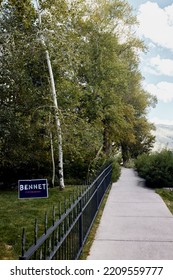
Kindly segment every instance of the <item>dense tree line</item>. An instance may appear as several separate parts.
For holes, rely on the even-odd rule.
[[[40,9],[42,21],[40,26],[35,1],[27,0],[23,1],[11,0],[3,0],[1,4],[1,14],[0,18],[1,32],[0,64],[1,108],[0,114],[1,120],[0,139],[2,159],[1,164],[1,182],[14,182],[18,179],[46,176],[51,179],[53,158],[58,169],[58,140],[55,125],[55,110],[50,91],[50,78],[46,61],[45,48],[49,51],[55,82],[58,105],[57,115],[60,119],[63,142],[64,165],[66,182],[68,178],[83,179],[91,172],[104,163],[108,158],[112,157],[121,149],[124,162],[131,157],[136,157],[141,153],[149,151],[154,141],[151,131],[153,127],[148,121],[146,117],[148,107],[154,104],[154,100],[149,93],[145,92],[142,87],[142,78],[139,68],[139,51],[145,51],[145,46],[136,36],[133,29],[136,23],[132,10],[126,1],[120,0],[93,0],[89,1],[79,0],[70,1],[66,0],[40,0]],[[45,46],[40,41],[44,37]]]

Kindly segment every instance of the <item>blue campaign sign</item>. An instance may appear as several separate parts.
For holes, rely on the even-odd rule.
[[[44,198],[48,197],[48,184],[47,179],[34,179],[32,180],[19,180],[18,183],[18,192],[19,198]]]

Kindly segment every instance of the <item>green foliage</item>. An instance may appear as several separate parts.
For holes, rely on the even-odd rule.
[[[112,176],[111,180],[112,182],[116,182],[119,178],[121,173],[121,169],[120,165],[118,161],[118,158],[115,158],[111,160],[112,164]]]
[[[124,165],[124,167],[129,168],[134,168],[135,167],[134,163],[134,159],[130,158]]]
[[[172,151],[166,150],[162,150],[164,151],[154,153],[150,155],[146,154],[139,156],[135,162],[135,165],[139,175],[145,179],[147,184],[148,185],[155,188],[166,188],[173,187],[173,155]]]
[[[31,1],[3,0],[1,7],[2,14],[0,18],[2,29],[0,40],[2,43],[0,60],[1,94],[1,107],[0,116],[2,120],[2,125],[0,129],[0,140],[2,159],[0,168],[2,177],[1,181],[5,183],[15,183],[19,178],[46,177],[51,178],[52,170],[50,143],[50,130],[52,134],[56,168],[58,164],[58,142],[56,138],[56,132],[55,121],[53,117],[53,106],[50,96],[50,84],[45,55],[45,50],[40,41],[40,33],[44,36],[45,42],[49,52],[55,81],[62,130],[65,179],[83,180],[87,177],[93,176],[100,167],[121,148],[124,161],[150,150],[154,140],[150,132],[152,128],[146,118],[146,109],[155,102],[141,87],[142,78],[138,68],[139,62],[138,51],[144,50],[144,45],[131,31],[136,21],[127,2],[123,0],[113,1],[97,1],[97,5],[90,5],[88,1],[46,0],[40,2],[42,13],[42,24],[40,29],[38,25],[38,15]],[[121,43],[122,34],[127,29],[126,40]]]
[[[107,158],[106,163],[106,165],[112,164],[112,175],[111,179],[112,183],[116,182],[119,178],[121,174],[121,164],[122,160],[121,156],[117,155],[117,156]]]

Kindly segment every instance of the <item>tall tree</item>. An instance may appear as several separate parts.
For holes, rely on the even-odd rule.
[[[63,157],[62,138],[61,126],[60,124],[59,111],[56,92],[55,83],[50,57],[49,52],[45,43],[45,39],[42,33],[40,36],[41,42],[45,50],[46,59],[49,73],[51,86],[52,96],[55,112],[55,119],[57,132],[58,142],[58,148],[59,154],[58,152],[59,158],[58,164],[59,170],[59,174],[60,188],[62,189],[65,187],[64,182],[63,162]],[[42,32],[42,27],[41,12],[41,8],[39,2],[39,0],[36,0],[38,13],[39,22],[40,32]],[[52,144],[52,139],[51,142]]]
[[[2,154],[2,160],[1,164],[4,176],[8,178],[5,174],[11,172],[11,178],[16,180],[18,176],[39,176],[41,169],[44,169],[43,165],[47,163],[48,154],[47,153],[47,143],[45,129],[45,115],[43,110],[50,101],[46,94],[47,90],[47,77],[44,69],[46,61],[42,59],[43,53],[37,38],[37,28],[35,24],[36,18],[35,10],[29,1],[22,2],[9,0],[4,2],[1,7],[2,14],[0,18],[2,30],[1,35],[2,45],[0,58],[2,67],[1,78],[1,111],[2,123],[1,132]],[[15,178],[12,177],[14,173]]]
[[[142,118],[146,123],[145,128],[142,133],[146,133],[146,127],[150,131],[152,126],[147,123],[147,119],[143,117],[146,115],[146,108],[152,103],[150,97],[142,91],[141,82],[142,78],[138,71],[139,61],[138,52],[144,50],[144,44],[135,36],[131,30],[136,21],[132,14],[130,6],[124,1],[91,1],[88,14],[84,23],[85,27],[83,36],[85,37],[85,59],[81,66],[79,73],[79,79],[84,85],[86,89],[86,94],[83,98],[83,107],[87,105],[86,113],[89,117],[90,121],[93,119],[100,119],[102,123],[103,133],[103,150],[108,157],[112,150],[112,143],[116,143],[117,146],[121,146],[124,159],[127,158],[128,150],[128,146],[137,143],[136,128],[138,118]],[[151,141],[151,145],[153,140],[150,136]],[[140,101],[137,103],[138,98]]]
[[[107,0],[92,1],[76,0],[72,1],[62,0],[40,0],[40,14],[42,22],[41,29],[35,7],[28,1],[7,0],[3,2],[0,20],[3,27],[1,35],[2,40],[1,61],[3,72],[1,76],[1,94],[3,125],[2,131],[3,161],[4,167],[10,165],[15,170],[19,167],[25,169],[24,175],[35,173],[51,174],[51,156],[50,151],[53,143],[54,149],[55,164],[59,159],[57,155],[58,142],[56,121],[50,123],[49,118],[50,110],[53,116],[55,107],[61,126],[63,139],[64,165],[65,174],[70,177],[74,176],[84,178],[88,170],[93,166],[104,162],[115,150],[122,148],[124,160],[151,147],[153,140],[150,133],[152,125],[148,123],[146,116],[148,107],[153,101],[150,95],[143,90],[141,84],[142,79],[139,69],[139,59],[138,52],[145,49],[143,44],[132,31],[135,21],[131,9],[126,1],[120,0],[113,1]],[[25,156],[21,159],[20,154],[21,150]],[[50,93],[51,84],[53,92],[52,97]],[[49,73],[54,75],[51,80]],[[44,39],[41,44],[40,37]]]

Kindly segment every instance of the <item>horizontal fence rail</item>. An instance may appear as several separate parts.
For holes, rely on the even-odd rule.
[[[22,260],[27,260],[31,259],[36,260],[73,260],[78,259],[82,251],[85,242],[87,238],[102,200],[107,189],[111,182],[112,165],[108,165],[101,173],[83,192],[81,191],[78,196],[75,200],[71,201],[70,206],[62,213],[56,221],[55,218],[55,209],[53,209],[52,216],[52,226],[47,229],[47,215],[45,215],[45,227],[44,234],[38,238],[38,225],[37,220],[35,220],[34,235],[34,243],[29,249],[25,250],[26,244],[26,236],[25,229],[23,229],[22,238],[22,254],[19,259]]]

